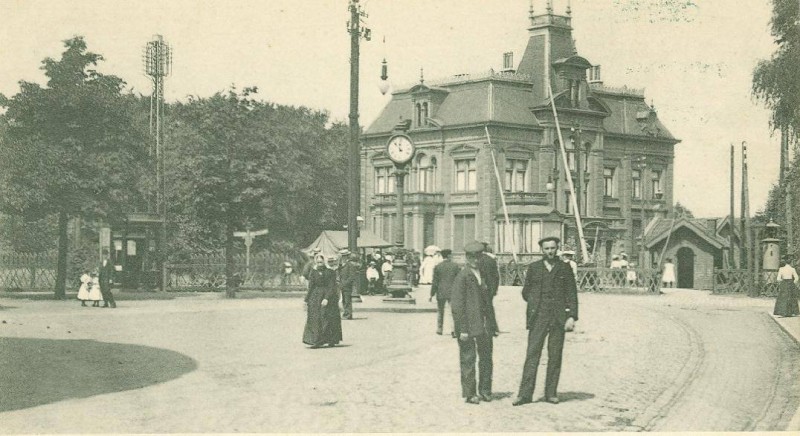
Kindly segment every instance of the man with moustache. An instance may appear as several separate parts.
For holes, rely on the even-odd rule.
[[[528,268],[522,292],[523,299],[527,302],[527,329],[529,330],[526,356],[518,395],[512,404],[518,406],[532,402],[537,372],[545,338],[548,344],[548,354],[547,373],[545,385],[545,401],[558,405],[557,387],[560,374],[565,331],[571,331],[578,316],[577,288],[573,272],[569,265],[556,256],[560,241],[556,236],[540,239],[539,244],[545,254],[544,258],[531,264]]]

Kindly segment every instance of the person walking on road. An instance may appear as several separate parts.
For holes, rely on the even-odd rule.
[[[526,315],[527,319],[526,327],[529,331],[526,356],[518,395],[512,404],[516,406],[531,403],[535,387],[536,377],[543,346],[546,338],[548,345],[548,354],[547,373],[545,385],[545,401],[555,404],[559,402],[557,391],[560,374],[565,331],[571,331],[578,318],[578,309],[577,290],[574,276],[570,267],[555,256],[561,239],[554,237],[547,237],[538,242],[545,255],[543,259],[532,263],[528,268],[525,283],[522,290],[522,297],[527,303]]]
[[[452,249],[445,249],[440,252],[444,260],[434,267],[429,302],[436,296],[437,302],[437,327],[436,334],[443,335],[443,328],[446,304],[451,299],[451,290],[453,283],[461,268],[451,260]]]
[[[665,262],[663,266],[662,278],[661,280],[665,287],[669,288],[673,287],[676,280],[675,273],[675,266],[671,258],[666,258]]]
[[[321,255],[316,257],[317,263],[309,272],[309,289],[305,301],[307,305],[307,319],[303,335],[303,342],[313,348],[319,348],[326,344],[333,346],[339,343],[342,339],[342,330],[338,304],[338,292],[336,284],[336,272],[333,266],[334,256],[324,259]]]
[[[789,263],[789,257],[785,255],[782,261],[782,267],[778,269],[779,292],[775,304],[773,314],[778,316],[787,317],[795,316],[800,314],[800,308],[798,307],[797,284],[799,279],[797,272]]]
[[[102,253],[103,255],[103,259],[100,264],[98,277],[100,290],[104,303],[103,307],[117,308],[116,303],[111,289],[113,281],[114,268],[111,261],[108,251],[104,249]]]
[[[482,401],[491,401],[493,364],[493,346],[494,326],[492,321],[491,298],[486,282],[479,269],[478,260],[483,247],[480,242],[474,241],[465,245],[466,261],[467,265],[456,275],[451,291],[451,310],[453,315],[455,334],[458,339],[462,394],[468,404],[478,404]],[[476,390],[476,356],[478,361],[478,382]]]

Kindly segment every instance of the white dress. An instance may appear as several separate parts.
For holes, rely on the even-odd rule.
[[[91,287],[89,291],[89,300],[94,301],[102,301],[102,295],[100,289],[99,277],[94,277],[91,283]]]
[[[80,285],[77,297],[77,299],[85,301],[90,299],[90,294],[89,289],[92,278],[87,274],[83,274],[80,278],[81,285]]]
[[[425,256],[420,266],[420,277],[419,284],[431,284],[433,276],[433,270],[436,265],[436,262],[433,256]]]
[[[667,283],[672,283],[676,281],[675,274],[675,268],[674,263],[668,262],[663,265],[663,269],[662,282]]]

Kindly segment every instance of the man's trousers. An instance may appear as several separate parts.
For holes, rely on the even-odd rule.
[[[477,356],[479,372],[478,392],[483,395],[491,395],[492,389],[492,380],[493,364],[492,360],[493,350],[493,337],[490,335],[483,335],[476,337],[471,337],[464,341],[458,340],[459,347],[462,393],[463,397],[468,398],[476,395],[476,358]]]
[[[557,386],[559,381],[565,333],[564,326],[558,321],[558,317],[547,314],[541,314],[534,322],[533,328],[529,330],[527,350],[518,397],[531,400],[535,388],[536,378],[544,342],[547,337],[548,344],[548,357],[545,387],[545,398],[557,397]]]

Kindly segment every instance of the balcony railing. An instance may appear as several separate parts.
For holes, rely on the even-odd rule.
[[[417,192],[415,193],[404,193],[404,205],[427,204],[444,204],[444,193],[433,193]],[[375,194],[375,205],[395,205],[397,201],[397,196],[394,192],[389,194]]]
[[[535,192],[505,192],[505,201],[507,205],[549,205],[550,203],[547,193]]]

